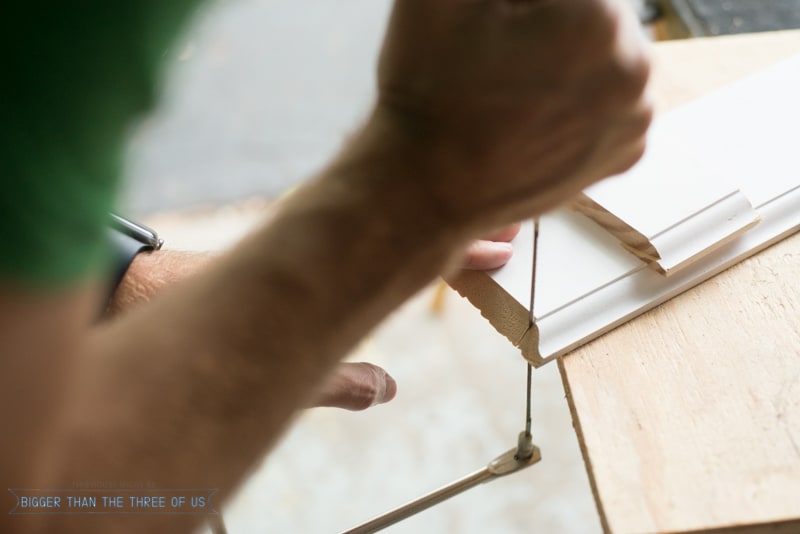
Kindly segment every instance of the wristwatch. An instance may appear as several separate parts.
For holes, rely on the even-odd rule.
[[[158,250],[163,246],[163,241],[153,229],[115,214],[110,213],[110,237],[113,256],[113,276],[111,283],[108,300],[110,300],[137,254],[144,251]]]

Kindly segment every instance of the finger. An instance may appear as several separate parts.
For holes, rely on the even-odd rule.
[[[489,235],[484,237],[483,239],[489,241],[508,242],[512,240],[519,232],[521,227],[521,223],[515,223],[505,227]]]
[[[356,411],[360,411],[375,405],[388,402],[395,397],[397,388],[395,380],[383,369],[370,363],[359,362],[361,363],[344,363],[340,364],[324,385],[320,395],[312,406],[325,407],[333,407]]]
[[[494,269],[502,266],[509,261],[513,253],[513,247],[510,243],[484,240],[476,240],[468,248],[462,264],[462,269],[475,270],[483,270]]]

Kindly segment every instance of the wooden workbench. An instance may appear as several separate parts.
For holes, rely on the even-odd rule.
[[[787,239],[559,360],[561,373],[604,530],[615,533],[671,532],[800,532],[800,233]],[[678,105],[800,51],[800,31],[667,42],[656,45],[653,83],[658,113]],[[798,124],[798,174],[800,170],[800,128]]]

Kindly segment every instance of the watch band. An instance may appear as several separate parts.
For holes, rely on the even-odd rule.
[[[113,276],[109,290],[108,300],[110,301],[134,259],[137,254],[143,251],[161,249],[163,241],[153,229],[115,214],[110,213],[110,221],[109,236],[113,254]]]

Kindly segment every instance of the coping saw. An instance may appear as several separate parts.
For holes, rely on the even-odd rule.
[[[378,531],[419,513],[480,484],[514,473],[541,461],[541,454],[539,448],[533,444],[531,430],[532,418],[531,414],[532,402],[532,365],[527,362],[526,401],[526,414],[525,429],[519,433],[517,446],[503,453],[491,461],[483,468],[393,510],[372,519],[352,529],[348,530],[343,534],[365,534]],[[537,255],[539,231],[539,219],[535,218],[534,223],[533,250],[533,260],[530,303],[529,326],[535,327],[534,302],[535,298]]]

